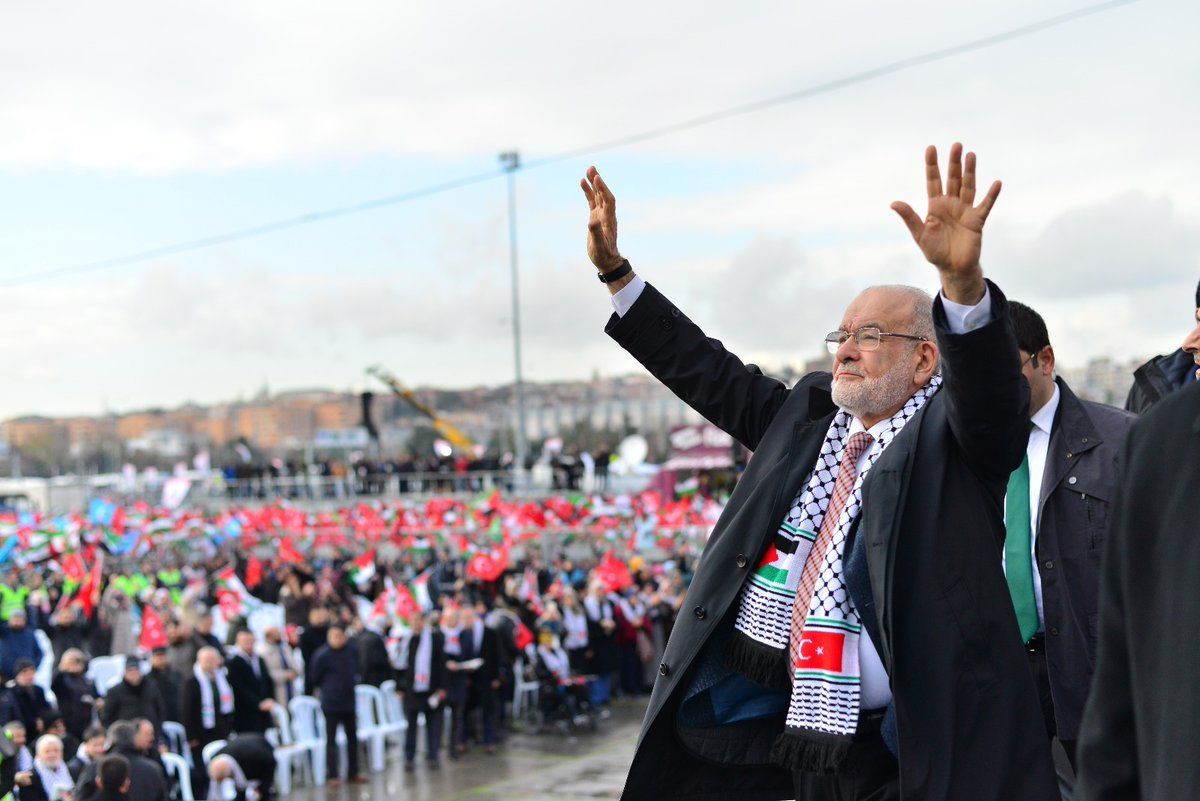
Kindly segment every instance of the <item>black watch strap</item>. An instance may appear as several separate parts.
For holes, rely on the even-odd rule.
[[[616,269],[607,273],[598,273],[598,277],[601,282],[606,284],[614,282],[629,275],[632,271],[632,267],[627,260],[623,260],[622,264]]]

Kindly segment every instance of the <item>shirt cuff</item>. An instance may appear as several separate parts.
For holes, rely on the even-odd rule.
[[[646,282],[641,276],[635,275],[626,286],[611,295],[611,300],[614,311],[619,317],[623,317],[635,303],[646,286]]]
[[[970,332],[984,326],[992,321],[992,303],[990,295],[990,289],[985,286],[985,293],[980,302],[972,306],[956,303],[948,299],[942,292],[941,299],[950,332],[954,334],[962,334]]]

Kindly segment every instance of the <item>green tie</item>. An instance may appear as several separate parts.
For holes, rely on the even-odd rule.
[[[1027,453],[1019,468],[1011,474],[1008,485],[1005,506],[1006,537],[1005,544],[1006,578],[1016,614],[1023,642],[1027,642],[1038,630],[1038,618],[1034,592],[1031,553],[1030,472]]]

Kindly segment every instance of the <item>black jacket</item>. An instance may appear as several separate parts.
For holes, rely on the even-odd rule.
[[[1052,429],[1040,497],[1036,551],[1041,582],[1046,653],[1058,737],[1065,740],[1075,740],[1094,667],[1098,617],[1099,555],[1107,522],[1109,505],[1116,493],[1118,453],[1136,416],[1107,405],[1080,400],[1062,379],[1058,379],[1060,398]]]
[[[362,683],[378,687],[385,681],[394,678],[394,672],[387,651],[387,647],[382,637],[376,633],[365,629],[355,637],[354,644],[359,654]]]
[[[1136,414],[1143,414],[1169,393],[1195,382],[1196,363],[1192,355],[1180,349],[1170,354],[1155,357],[1138,368],[1134,374],[1134,382],[1127,397],[1125,409]]]
[[[206,730],[203,725],[203,716],[202,697],[200,685],[195,675],[189,675],[183,682],[180,701],[180,723],[184,726],[189,742],[199,743],[200,747],[210,742],[220,739],[227,739],[232,729],[232,715],[221,715],[219,693],[215,681],[212,688],[214,705],[216,709],[214,727]]]
[[[164,670],[152,669],[144,676],[143,682],[150,685],[158,692],[162,705],[163,721],[180,721],[179,705],[182,683],[180,674],[171,667]]]
[[[251,732],[264,733],[272,724],[271,715],[257,708],[265,700],[274,700],[274,684],[264,661],[257,653],[248,658],[239,651],[226,660],[227,677],[234,697],[233,730],[239,733]],[[258,665],[258,676],[255,675],[251,659]]]
[[[131,785],[126,797],[132,801],[168,801],[168,787],[162,768],[132,750],[118,748],[113,751],[125,756],[131,764]],[[73,797],[74,801],[97,801],[108,796],[96,786],[97,771],[98,763],[94,761],[86,766],[78,778]]]
[[[359,660],[357,652],[350,642],[336,650],[327,645],[322,647],[314,654],[308,674],[307,690],[309,694],[319,694],[322,710],[339,713],[351,713],[355,711],[355,687],[360,683]]]
[[[447,679],[445,647],[445,638],[441,631],[435,630],[432,633],[432,646],[430,684],[428,692],[432,694],[447,689]],[[415,634],[409,638],[406,646],[407,656],[404,669],[400,673],[400,678],[397,690],[406,693],[405,703],[412,701],[413,691],[413,675],[419,638]]]
[[[1195,755],[1200,736],[1200,615],[1200,463],[1200,385],[1193,385],[1164,399],[1135,425],[1122,456],[1122,473],[1104,549],[1097,666],[1078,741],[1079,774],[1075,797],[1081,801],[1194,799],[1200,783],[1200,762]]]
[[[51,683],[51,689],[54,693],[68,733],[78,738],[82,738],[83,733],[91,724],[93,717],[93,705],[98,695],[94,683],[84,675],[56,672]]]
[[[119,720],[130,721],[139,718],[145,718],[154,725],[156,732],[161,732],[162,712],[163,704],[157,688],[144,680],[135,687],[123,680],[109,689],[105,696],[105,703],[100,714],[101,720],[106,727]]]
[[[6,722],[16,720],[24,724],[31,744],[36,738],[38,731],[37,724],[42,715],[52,709],[42,688],[35,684],[28,687],[21,687],[14,681],[8,682],[0,696],[0,721]]]
[[[1003,294],[991,284],[993,320],[962,336],[948,333],[940,301],[934,306],[945,383],[875,462],[863,488],[863,506],[845,556],[846,585],[892,679],[902,796],[925,801],[1046,801],[1059,798],[1044,725],[1000,563],[1003,539],[1002,502],[1008,476],[1021,462],[1027,439],[1028,397]],[[668,642],[624,792],[624,799],[782,799],[795,797],[790,772],[770,764],[769,749],[782,720],[689,730],[677,721],[677,708],[699,665],[702,648],[733,625],[740,589],[771,541],[790,504],[812,469],[835,411],[828,372],[807,375],[792,390],[743,363],[704,333],[649,284],[625,317],[612,316],[606,331],[676,394],[755,453],[706,546],[688,595],[689,613],[681,614]]]
[[[272,746],[261,734],[241,734],[218,751],[217,755],[227,755],[235,760],[248,781],[259,781],[260,794],[265,797],[271,797],[269,792],[274,780],[276,764]],[[245,787],[239,787],[237,797],[238,801],[245,799]]]

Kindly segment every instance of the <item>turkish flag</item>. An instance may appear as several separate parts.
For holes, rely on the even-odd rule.
[[[607,592],[618,592],[633,583],[633,578],[628,567],[609,552],[602,559],[595,569],[595,573],[605,586]]]
[[[142,611],[142,624],[139,645],[142,650],[149,651],[161,647],[166,647],[168,643],[162,620],[151,606],[145,606]]]
[[[487,552],[480,552],[471,557],[467,566],[467,575],[489,582],[497,580],[503,573],[505,566],[503,562]]]
[[[261,583],[263,575],[263,566],[261,561],[252,555],[247,562],[245,576],[245,586],[251,590]]]
[[[805,630],[802,634],[795,670],[818,670],[838,673],[842,671],[846,632],[818,630]]]
[[[516,647],[520,650],[524,650],[526,647],[534,642],[534,636],[528,627],[521,621],[517,620],[514,634]]]
[[[291,536],[282,538],[280,542],[278,558],[283,562],[304,563],[304,558],[296,548]]]

